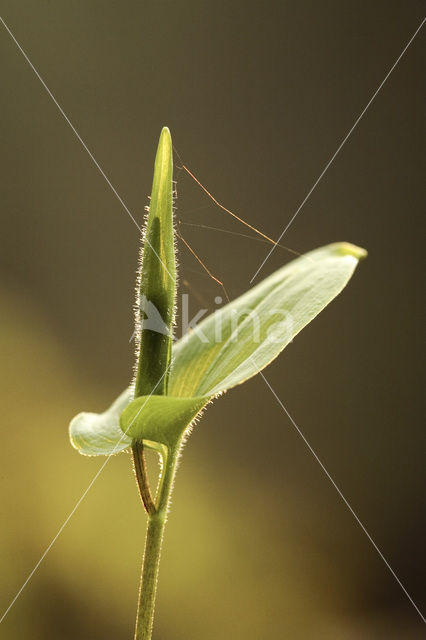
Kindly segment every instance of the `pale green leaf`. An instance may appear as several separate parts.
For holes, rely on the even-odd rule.
[[[336,243],[312,251],[290,262],[241,296],[205,319],[175,345],[173,352],[173,367],[169,385],[169,395],[186,396],[215,395],[239,384],[256,374],[271,362],[304,327],[338,295],[348,282],[360,258],[365,257],[366,251],[348,243]]]
[[[185,419],[189,422],[193,419],[192,408],[196,408],[196,401],[200,401],[200,410],[211,397],[237,385],[255,375],[272,361],[299,332],[338,295],[348,282],[359,260],[367,255],[364,250],[347,243],[336,243],[315,250],[287,264],[234,301],[215,312],[177,342],[173,349],[173,362],[167,397],[182,398],[182,420],[177,428],[184,429]],[[118,442],[123,434],[118,425],[118,413],[115,404],[96,421],[95,414],[79,414],[71,424],[72,443],[84,453],[95,454],[108,454],[114,442]],[[174,430],[172,405],[162,405],[155,400],[151,407],[156,413],[156,428],[149,434],[164,442]],[[135,437],[148,432],[148,423],[144,419],[135,421]],[[122,411],[131,400],[131,392],[127,391],[120,398]],[[127,413],[124,427],[130,426]],[[91,437],[95,438],[95,446],[91,446]],[[96,429],[100,429],[100,437],[95,435]]]
[[[173,448],[181,438],[188,426],[210,399],[209,397],[182,398],[178,397],[150,395],[138,397],[125,408],[120,417],[120,425],[123,432],[134,439],[150,441],[160,443]]]
[[[125,408],[133,400],[133,393],[130,387],[123,392],[105,412],[99,414],[95,413],[82,412],[75,416],[71,422],[69,428],[71,444],[82,454],[90,456],[99,455],[109,455],[117,453],[127,448],[131,445],[131,438],[127,437],[120,428],[119,423],[119,419],[120,415]]]

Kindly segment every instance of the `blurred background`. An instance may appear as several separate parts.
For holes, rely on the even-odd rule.
[[[277,238],[422,20],[425,5],[419,1],[227,2],[67,1],[3,1],[1,15],[140,224],[150,191],[154,154],[161,127],[168,124],[180,157],[219,201],[270,236]],[[132,312],[139,233],[8,34],[0,24],[2,81],[1,156],[2,218],[1,251],[1,396],[3,440],[0,455],[1,610],[5,610],[103,463],[103,458],[82,458],[69,446],[67,422],[80,410],[103,410],[130,380],[133,365]],[[421,366],[422,180],[425,168],[421,153],[424,32],[420,32],[348,141],[283,238],[282,242],[300,253],[339,239],[367,247],[369,254],[342,295],[309,326],[264,373],[420,609],[425,606],[424,537],[425,531]],[[172,640],[265,639],[400,639],[425,637],[421,619],[262,380],[257,377],[211,405],[189,440],[178,477],[162,562],[154,638]],[[124,640],[132,637],[145,523],[127,454],[111,459],[0,626],[0,638]],[[183,235],[233,298],[243,292],[270,248],[259,241],[208,229],[203,225],[245,234],[249,231],[217,208],[185,172],[177,170],[177,214]],[[215,297],[223,293],[183,245],[179,247],[181,292],[190,294],[191,309],[216,308]],[[278,248],[262,269],[262,278],[292,258],[291,254]]]

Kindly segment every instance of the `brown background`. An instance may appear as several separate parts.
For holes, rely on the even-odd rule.
[[[141,222],[150,187],[154,152],[161,125],[169,125],[179,154],[219,200],[272,237],[278,236],[422,20],[422,2],[261,2],[3,1],[1,14],[136,218]],[[80,409],[102,410],[130,379],[133,358],[131,310],[138,243],[137,230],[3,27],[0,28],[2,103],[1,134],[2,231],[1,238],[2,444],[0,457],[2,609],[6,608],[104,460],[79,457],[68,444],[67,422]],[[282,241],[299,252],[342,238],[368,248],[369,254],[347,289],[266,372],[266,376],[419,607],[424,606],[424,447],[420,382],[422,231],[422,68],[425,36],[421,31]],[[165,544],[155,634],[156,640],[422,638],[422,621],[260,378],[256,378],[218,401],[198,425],[186,449],[178,480]],[[144,524],[127,455],[111,460],[0,627],[1,638],[126,639],[132,633]],[[260,242],[194,227],[182,227],[186,238],[234,297],[244,290],[269,248]],[[182,171],[178,176],[178,216],[182,221],[247,232],[210,202]],[[184,248],[180,249],[180,279],[189,282],[193,310],[201,296],[212,309],[219,290]],[[277,249],[262,271],[265,276],[291,257]]]

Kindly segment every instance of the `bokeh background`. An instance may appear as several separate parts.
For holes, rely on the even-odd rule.
[[[150,191],[155,148],[162,125],[169,125],[180,157],[220,201],[272,237],[278,236],[420,23],[425,9],[422,1],[355,1],[197,2],[1,0],[1,14],[139,223]],[[68,445],[67,422],[80,410],[102,410],[130,380],[133,361],[132,308],[139,233],[1,24],[2,105],[1,138],[2,231],[1,236],[1,418],[0,479],[1,606],[4,611],[101,466],[103,459],[81,457]],[[349,240],[370,250],[347,289],[266,371],[267,378],[419,607],[425,606],[424,535],[424,434],[421,422],[422,254],[422,66],[424,62],[424,32],[420,33],[282,240],[300,253],[334,240]],[[289,639],[400,639],[424,637],[424,624],[262,380],[256,378],[220,399],[207,412],[188,443],[180,469],[164,549],[154,638],[158,640]],[[120,640],[132,637],[145,523],[127,454],[111,459],[0,626],[0,638]],[[269,248],[261,242],[196,226],[180,227],[185,237],[233,297],[244,291]],[[248,233],[216,207],[187,175],[177,170],[177,217],[183,222]],[[180,247],[181,292],[190,293],[191,309],[214,308],[219,289],[184,247]],[[261,272],[264,277],[292,257],[286,250],[276,250]]]

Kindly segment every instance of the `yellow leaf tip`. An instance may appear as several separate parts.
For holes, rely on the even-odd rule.
[[[347,256],[347,255],[355,257],[357,260],[361,260],[367,257],[368,253],[365,249],[352,244],[347,242],[341,242],[334,245],[335,250],[338,255]]]

